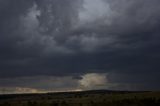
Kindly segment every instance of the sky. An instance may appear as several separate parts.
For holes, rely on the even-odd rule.
[[[160,90],[160,29],[160,9],[160,0],[0,0],[0,93],[29,93],[50,92],[73,91],[93,90],[98,89],[123,90]]]

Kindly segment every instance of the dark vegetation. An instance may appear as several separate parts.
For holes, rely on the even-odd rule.
[[[117,91],[112,91],[100,90],[98,91],[94,91],[76,92],[72,92],[56,93],[38,94],[30,94],[4,95],[0,95],[0,106],[160,106],[160,92],[135,92]]]

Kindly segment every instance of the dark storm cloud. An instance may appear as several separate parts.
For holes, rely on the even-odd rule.
[[[160,38],[159,34],[160,20],[160,6],[159,8],[160,1],[158,0],[117,0],[62,0],[64,1],[56,0],[1,0],[0,3],[0,77],[14,77],[48,75],[63,75],[80,74],[93,72],[98,73],[114,73],[114,75],[111,74],[110,81],[117,81],[118,78],[120,82],[125,82],[123,79],[124,76],[134,76],[132,77],[125,77],[129,82],[140,81],[139,78],[149,79],[148,83],[154,82],[153,77],[160,75],[159,71],[160,67],[159,65],[160,61],[160,44],[159,42]],[[138,79],[133,78],[139,74],[140,75]],[[150,78],[147,76],[152,72]],[[155,80],[160,80],[157,76]]]

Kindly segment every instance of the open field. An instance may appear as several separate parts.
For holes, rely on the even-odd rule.
[[[0,106],[160,106],[160,92],[134,92],[116,91],[87,91],[83,92],[71,92],[57,93],[39,94],[30,94],[4,95],[0,95]]]

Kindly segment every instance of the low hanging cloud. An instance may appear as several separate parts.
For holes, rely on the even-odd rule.
[[[134,74],[129,76],[128,74],[124,75],[124,74],[119,75],[116,73],[88,73],[80,75],[64,76],[41,76],[27,77],[7,78],[1,78],[0,81],[0,86],[1,84],[0,90],[0,94],[25,93],[38,93],[57,92],[69,92],[89,90],[105,89],[112,90],[157,90],[159,89],[157,81],[157,78],[150,80],[152,79],[146,78],[141,79],[143,75],[135,75]],[[147,83],[149,83],[153,82],[154,80],[154,83],[148,85]],[[136,76],[136,80],[134,80],[132,79]],[[146,82],[142,81],[144,80],[148,81]],[[157,86],[156,88],[155,86],[156,84]],[[154,86],[150,86],[151,85],[152,85]]]
[[[106,74],[91,73],[87,74],[86,74],[80,77],[82,77],[81,81],[80,79],[79,82],[82,88],[87,89],[97,89],[101,88],[106,87],[106,86],[108,82]]]
[[[45,91],[32,88],[28,88],[16,87],[0,87],[0,94],[20,94],[24,93],[22,94],[27,93],[41,93],[45,92]]]
[[[81,76],[65,76],[61,77],[49,76],[42,76],[28,77],[24,77],[12,78],[12,80],[8,78],[0,80],[0,85],[3,87],[0,87],[0,94],[5,93],[38,93],[55,92],[60,92],[75,91],[79,91],[95,89],[104,89],[109,88],[111,84],[108,82],[106,74],[104,73],[98,74],[100,73],[87,73],[89,74],[84,74]]]
[[[61,77],[53,76],[35,76],[33,77],[22,77],[12,78],[12,81],[10,78],[0,79],[0,85],[5,88],[6,88],[7,91],[8,88],[12,88],[16,93],[16,89],[18,93],[19,92],[21,91],[19,90],[29,90],[27,89],[22,89],[24,88],[28,88],[37,90],[37,92],[56,92],[60,91],[58,92],[65,91],[75,91],[80,90],[78,82],[78,79],[74,79],[73,76],[65,76]],[[23,88],[21,89],[17,89],[18,88]],[[14,87],[15,89],[13,89]]]

